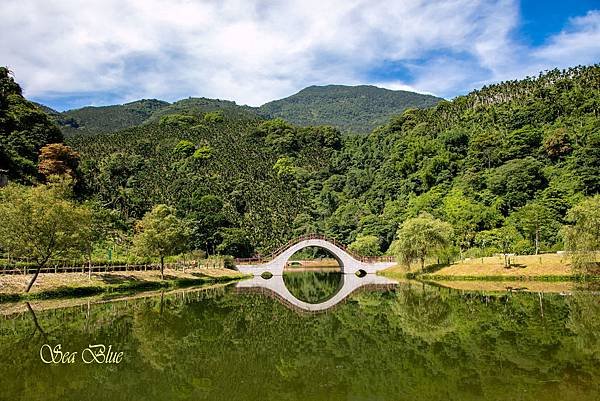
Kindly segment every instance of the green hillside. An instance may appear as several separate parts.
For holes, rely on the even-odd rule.
[[[153,113],[145,122],[150,122],[159,121],[162,116],[176,114],[192,115],[198,117],[202,117],[206,112],[222,111],[227,116],[233,119],[244,118],[254,119],[259,117],[256,109],[248,106],[241,106],[232,101],[204,98],[194,98],[190,98],[177,101]]]
[[[301,126],[318,125],[332,125],[346,132],[367,133],[379,126],[385,124],[392,115],[397,115],[409,108],[426,108],[434,105],[442,99],[434,96],[405,91],[395,91],[366,85],[356,86],[328,85],[326,86],[311,86],[289,97],[267,103],[258,109],[266,116],[274,118],[278,117],[290,122]]]
[[[247,106],[239,106],[233,101],[203,98],[188,98],[173,103],[152,99],[146,99],[120,105],[116,105],[96,107],[92,106],[70,110],[61,113],[43,105],[37,105],[54,118],[65,135],[71,135],[79,133],[91,134],[96,133],[108,133],[137,126],[148,123],[157,122],[164,116],[168,115],[181,114],[202,117],[205,113],[213,111],[221,111],[226,115],[233,118],[243,117],[248,118],[259,118],[257,110]]]
[[[307,206],[302,194],[303,189],[290,181],[287,163],[278,159],[282,153],[304,165],[308,174],[312,175],[327,165],[327,160],[341,145],[340,133],[331,129],[309,128],[299,130],[279,121],[263,122],[253,118],[233,118],[225,115],[224,119],[204,119],[200,122],[193,119],[162,120],[158,123],[150,123],[112,134],[80,134],[67,137],[67,143],[82,154],[82,172],[85,183],[84,196],[95,199],[115,210],[127,222],[140,218],[155,204],[163,203],[176,206],[178,211],[195,222],[194,247],[213,253],[217,245],[227,240],[234,245],[224,252],[248,257],[256,249],[267,249],[288,237],[294,219]]]
[[[139,218],[156,203],[169,203],[201,227],[196,247],[208,241],[202,236],[212,236],[209,244],[237,243],[237,248],[222,247],[239,256],[257,251],[264,253],[295,235],[319,231],[349,244],[364,234],[378,237],[381,252],[389,247],[400,224],[424,211],[453,225],[456,235],[456,246],[466,251],[490,244],[502,233],[509,232],[515,251],[532,252],[536,232],[542,250],[561,248],[560,228],[565,222],[565,213],[583,197],[600,193],[600,66],[547,72],[539,77],[489,86],[428,109],[406,111],[369,135],[343,137],[333,128],[301,128],[279,120],[265,122],[230,116],[221,121],[179,119],[174,125],[150,124],[107,136],[72,136],[66,142],[82,154],[89,196],[96,197],[128,218]],[[539,227],[532,231],[531,219],[538,219]]]
[[[121,105],[116,105],[96,107],[92,106],[66,111],[61,113],[57,120],[62,129],[65,134],[72,134],[77,132],[88,133],[110,132],[142,124],[156,112],[168,106],[170,103],[154,99],[145,99]]]

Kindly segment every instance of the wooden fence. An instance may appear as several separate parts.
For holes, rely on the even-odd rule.
[[[160,270],[160,264],[119,264],[117,265],[103,265],[91,266],[91,272],[94,273],[124,271],[145,271]],[[69,266],[61,265],[55,265],[53,266],[47,266],[41,269],[39,273],[88,273],[90,270],[90,265]],[[36,268],[32,266],[17,267],[13,265],[6,266],[0,266],[0,274],[14,274],[32,274],[35,272]],[[165,268],[175,269],[175,270],[198,267],[198,264],[187,263],[165,263]]]

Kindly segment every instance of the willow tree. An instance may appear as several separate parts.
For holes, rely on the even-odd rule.
[[[164,279],[164,258],[184,251],[187,243],[188,234],[186,226],[184,222],[176,216],[175,209],[163,204],[158,204],[150,212],[146,213],[142,219],[136,225],[136,233],[133,239],[135,253],[141,256],[153,256],[160,258],[161,279]]]
[[[42,185],[34,187],[26,187],[12,184],[0,189],[0,249],[8,253],[11,257],[28,259],[35,264],[35,272],[24,291],[29,292],[42,269],[52,260],[69,257],[79,257],[86,249],[91,239],[91,211],[86,207],[78,205],[69,199],[70,183],[60,182],[47,185]]]
[[[442,249],[450,245],[453,234],[453,227],[448,223],[440,220],[427,213],[421,213],[418,217],[408,219],[402,224],[397,233],[397,239],[392,245],[391,249],[408,267],[412,261],[420,261],[421,270],[424,270],[425,259],[434,252]]]
[[[381,243],[380,239],[374,235],[359,235],[355,241],[351,243],[348,247],[349,250],[361,256],[377,256],[381,255],[380,245]]]
[[[584,271],[594,266],[600,251],[600,194],[593,197],[585,199],[571,209],[567,214],[567,221],[569,225],[565,226],[563,230],[563,234],[566,250],[571,254],[573,262],[573,266]]]

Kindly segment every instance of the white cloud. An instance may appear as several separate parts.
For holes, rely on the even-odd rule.
[[[585,16],[572,18],[566,29],[551,38],[548,43],[535,51],[532,56],[541,63],[552,63],[559,67],[564,67],[582,64],[598,63],[600,60],[600,11],[590,11]]]
[[[507,75],[519,73],[522,66],[551,67],[559,60],[569,60],[568,64],[597,60],[599,40],[589,42],[598,35],[598,13],[592,13],[571,22],[569,29],[551,39],[545,47],[530,53],[510,36],[519,22],[517,0],[450,0],[436,3],[423,0],[388,1],[350,0],[245,1],[241,0],[205,1],[179,0],[91,0],[84,3],[74,0],[2,0],[0,16],[0,59],[12,69],[28,96],[40,98],[78,93],[120,93],[122,102],[149,96],[173,101],[186,96],[203,96],[235,100],[239,103],[255,105],[288,95],[308,85],[335,83],[353,84],[374,82],[390,88],[405,88],[447,96],[491,80],[503,79]],[[370,73],[389,61],[401,62],[414,78],[382,77]]]

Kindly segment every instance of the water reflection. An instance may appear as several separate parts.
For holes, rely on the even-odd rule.
[[[288,272],[281,276],[273,276],[269,278],[258,276],[237,283],[236,289],[241,292],[257,292],[271,296],[290,308],[301,311],[314,312],[321,312],[332,308],[342,302],[351,294],[360,289],[368,290],[389,289],[396,285],[397,281],[381,276],[370,274],[360,277],[353,274],[347,274],[323,272]]]
[[[315,271],[306,271],[302,272],[284,272],[283,277],[284,284],[293,296],[302,301],[312,304],[317,304],[325,301],[332,297],[340,290],[343,283],[341,272]]]
[[[9,400],[201,400],[222,401],[305,400],[446,400],[597,401],[600,393],[600,297],[579,291],[573,295],[522,293],[485,294],[425,285],[400,284],[387,291],[356,291],[328,313],[300,314],[261,294],[241,293],[226,287],[194,290],[145,298],[40,311],[39,304],[23,305],[22,314],[0,318],[0,400]],[[46,343],[62,343],[63,349],[80,350],[99,342],[125,352],[120,365],[44,365],[39,358],[40,346]]]

